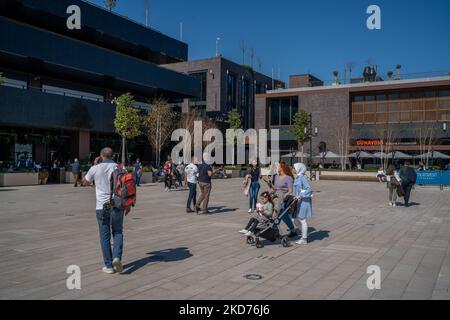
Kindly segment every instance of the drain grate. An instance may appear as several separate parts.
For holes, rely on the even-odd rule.
[[[258,274],[246,274],[248,275],[244,275],[244,279],[245,278],[249,280],[253,280],[255,281],[263,279],[263,276]]]

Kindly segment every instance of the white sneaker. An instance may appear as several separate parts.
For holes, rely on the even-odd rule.
[[[295,243],[299,245],[306,245],[307,243],[307,239],[301,239],[296,242]]]
[[[239,233],[244,234],[245,234],[249,231],[245,229],[243,229],[239,231]]]
[[[103,267],[102,270],[104,273],[109,274],[114,274],[115,272],[113,268]]]
[[[395,207],[398,205],[395,203],[393,203],[392,206]]]
[[[123,272],[123,266],[120,259],[119,258],[115,258],[112,263],[114,271],[119,273]]]
[[[391,207],[393,205],[390,201],[389,204]]]
[[[248,213],[252,213],[253,211],[254,210],[250,209],[249,208]]]
[[[245,232],[245,236],[249,237],[254,235],[253,232],[249,231],[248,230],[246,234]]]

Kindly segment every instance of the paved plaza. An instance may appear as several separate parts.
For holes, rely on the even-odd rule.
[[[206,216],[185,213],[186,191],[163,192],[163,184],[149,184],[138,189],[138,205],[126,219],[124,228],[125,240],[123,261],[126,269],[123,274],[108,275],[101,272],[102,262],[95,211],[95,193],[93,188],[74,188],[69,185],[58,185],[0,188],[0,299],[450,299],[450,190],[417,187],[412,194],[413,207],[388,207],[386,185],[377,183],[325,181],[312,183],[315,192],[313,218],[309,221],[311,242],[306,246],[293,245],[287,248],[269,243],[260,250],[246,244],[245,237],[237,233],[248,220],[248,203],[241,190],[241,179],[224,180],[214,180],[210,206],[214,214]],[[66,285],[66,267],[77,264],[81,269],[81,290],[67,290]],[[381,289],[372,291],[367,288],[367,268],[370,264],[381,267]],[[245,278],[249,273],[263,276],[259,281]]]

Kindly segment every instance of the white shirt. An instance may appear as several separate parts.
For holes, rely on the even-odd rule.
[[[109,161],[105,161],[97,165],[91,167],[85,177],[85,179],[89,182],[95,181],[96,193],[96,210],[102,210],[104,204],[110,200],[111,190],[111,183],[110,179],[113,172],[117,167],[117,164],[110,160]]]
[[[190,183],[197,183],[197,175],[199,171],[197,166],[196,165],[191,163],[185,169],[186,174],[187,172],[187,181]]]

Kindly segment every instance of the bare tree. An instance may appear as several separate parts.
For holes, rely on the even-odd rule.
[[[245,41],[246,40],[241,39],[240,43],[240,47],[242,54],[242,64],[245,65],[245,57],[247,49],[247,45]]]
[[[259,72],[261,72],[262,68],[262,59],[263,58],[259,57],[258,56],[257,61]]]
[[[149,142],[155,150],[155,156],[156,166],[159,167],[161,158],[161,152],[163,148],[169,141],[174,125],[174,121],[176,118],[176,114],[169,105],[166,100],[159,98],[152,102],[153,107],[148,112],[144,122],[146,126],[147,135]]]
[[[429,166],[429,160],[431,152],[432,152],[431,147],[433,145],[437,142],[436,136],[437,122],[429,123],[422,122],[420,126],[417,129],[416,140],[419,145],[419,150],[421,158],[421,162],[427,167]]]
[[[335,126],[335,136],[337,140],[338,149],[338,153],[340,156],[340,165],[342,170],[346,169],[347,158],[349,147],[349,142],[351,133],[349,124],[348,123],[348,116],[342,108],[336,116],[335,121],[336,125]]]
[[[254,56],[255,54],[254,49],[252,46],[250,49],[250,57],[252,70],[254,67]]]
[[[354,67],[354,63],[352,62],[347,62],[345,68],[349,73],[349,81],[350,79],[349,83],[350,82],[352,78],[352,74]]]
[[[388,168],[389,159],[393,154],[396,151],[394,147],[395,141],[399,140],[398,139],[397,132],[393,126],[389,125],[389,123],[385,123],[385,125],[376,125],[372,131],[374,136],[380,141],[379,150],[381,155],[380,157],[381,167],[385,170]]]
[[[186,129],[191,135],[192,147],[194,144],[194,124],[197,120],[202,122],[202,135],[208,130],[217,128],[217,124],[207,116],[203,116],[198,113],[194,111],[187,112],[189,113],[184,113],[179,117],[178,124],[179,128]],[[210,143],[208,142],[203,142],[203,147]]]

